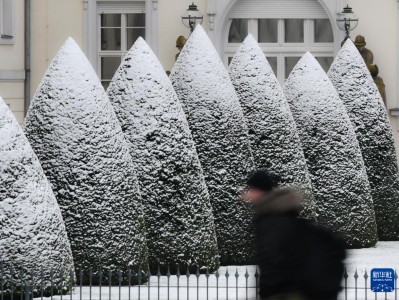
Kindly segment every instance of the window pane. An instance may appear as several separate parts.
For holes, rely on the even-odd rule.
[[[103,81],[101,82],[102,84],[104,89],[105,89],[106,91],[109,86],[111,81]]]
[[[316,59],[320,64],[326,73],[328,71],[330,67],[333,62],[334,58],[332,57],[316,57]]]
[[[121,62],[121,57],[101,57],[101,79],[111,80],[116,71],[119,66]]]
[[[261,43],[277,43],[278,41],[278,19],[259,19],[258,22],[258,41]]]
[[[302,57],[285,57],[285,78],[289,78],[288,77],[293,69],[300,59]]]
[[[302,19],[286,19],[285,22],[285,42],[288,43],[303,43],[304,41],[304,20]]]
[[[145,27],[145,15],[144,13],[141,13],[137,14],[127,14],[127,27]]]
[[[121,14],[101,14],[101,27],[121,27]]]
[[[128,49],[130,49],[134,43],[140,36],[144,39],[145,39],[145,28],[128,28],[127,31],[127,45]]]
[[[245,39],[248,34],[248,20],[246,19],[233,19],[230,28],[229,32],[228,41],[230,43],[241,43]]]
[[[318,19],[314,20],[315,24],[314,41],[317,43],[332,43],[333,41],[333,33],[331,24],[330,20],[326,19]]]
[[[267,59],[276,77],[277,77],[277,57],[267,57]]]
[[[119,28],[108,28],[106,29],[102,28],[101,31],[101,50],[121,50],[121,29]]]

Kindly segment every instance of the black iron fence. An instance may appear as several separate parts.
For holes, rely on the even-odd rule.
[[[349,272],[345,270],[343,278],[343,289],[339,297],[340,300],[362,300],[373,299],[398,300],[398,288],[397,284],[398,280],[398,275],[396,270],[395,270],[393,279],[394,283],[394,291],[390,292],[383,292],[375,293],[371,291],[370,284],[370,276],[368,271],[366,270],[363,272],[359,272],[356,270],[353,272]]]
[[[259,285],[259,273],[257,267],[253,266],[222,267],[214,272],[210,272],[206,269],[198,269],[194,272],[190,268],[171,273],[169,268],[163,273],[159,267],[157,272],[126,270],[105,270],[85,272],[81,270],[60,270],[56,272],[52,270],[41,270],[37,272],[25,270],[17,270],[11,267],[6,270],[0,264],[0,300],[23,300],[40,299],[63,300],[209,300],[260,300],[258,295]],[[345,271],[343,278],[343,289],[339,296],[339,300],[383,299],[390,300],[398,300],[397,275],[396,270],[394,275],[395,287],[394,292],[373,293],[370,288],[370,280],[368,271],[362,272],[351,272]]]

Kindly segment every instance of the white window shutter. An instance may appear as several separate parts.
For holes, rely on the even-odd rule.
[[[146,11],[146,1],[127,1],[125,2],[99,2],[97,7],[98,9],[98,13],[122,13],[120,12],[127,13],[145,13]]]
[[[231,14],[231,18],[260,18],[258,19],[267,18],[288,19],[292,18],[297,19],[316,19],[318,18],[323,19],[328,18],[327,14],[324,9],[317,0],[246,0],[244,1],[240,1]]]
[[[4,39],[11,39],[14,37],[13,10],[13,1],[15,0],[2,0],[2,23],[1,38]]]

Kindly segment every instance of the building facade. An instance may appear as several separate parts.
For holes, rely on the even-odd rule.
[[[172,69],[177,51],[175,42],[179,35],[189,36],[190,31],[182,23],[181,17],[193,0],[0,0],[0,93],[21,123],[30,101],[45,71],[59,48],[67,37],[72,36],[83,49],[106,88],[122,58],[138,36],[143,36],[158,56],[166,71]],[[203,24],[226,66],[244,38],[249,32],[258,40],[279,80],[282,84],[298,60],[307,51],[311,51],[326,71],[339,49],[344,36],[336,24],[336,16],[348,3],[360,18],[358,27],[351,33],[352,39],[359,33],[366,37],[367,47],[374,52],[374,63],[378,65],[386,86],[387,102],[388,110],[399,107],[398,87],[399,79],[399,0],[198,0],[194,1],[204,18]],[[399,147],[398,123],[393,113],[390,115],[396,141]]]

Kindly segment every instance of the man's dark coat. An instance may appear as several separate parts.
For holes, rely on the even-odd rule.
[[[345,250],[343,242],[328,231],[316,226],[309,221],[297,217],[301,206],[300,200],[292,189],[284,188],[274,191],[256,204],[257,252],[257,260],[261,273],[259,282],[261,299],[266,299],[271,296],[291,294],[300,294],[303,299],[322,300],[336,299],[341,286],[344,269],[343,261],[345,257]]]

